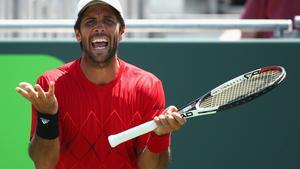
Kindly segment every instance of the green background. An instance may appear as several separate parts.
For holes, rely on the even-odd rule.
[[[8,54],[4,55],[0,54],[0,74],[2,78],[0,91],[1,95],[0,108],[1,106],[0,131],[1,135],[0,148],[0,169],[16,169],[35,168],[29,158],[27,151],[29,139],[31,116],[30,103],[25,100],[15,90],[15,89],[21,81],[26,81],[31,83],[35,83],[37,77],[47,69],[50,69],[64,63],[56,58],[46,55],[39,55],[35,54],[23,55],[16,55]]]
[[[299,59],[300,40],[270,40],[230,42],[208,41],[181,41],[171,40],[165,41],[153,40],[151,41],[126,41],[121,44],[119,52],[121,58],[127,61],[152,72],[162,79],[168,105],[173,104],[179,107],[209,91],[214,87],[241,74],[263,66],[280,65],[287,69],[287,78],[283,84],[268,94],[254,101],[234,109],[208,116],[192,119],[178,132],[172,134],[172,152],[173,156],[170,169],[194,168],[217,169],[299,169],[300,139],[299,133],[300,125],[299,121],[300,115],[297,109],[299,90]],[[15,92],[15,88],[20,81],[35,82],[36,78],[44,71],[72,60],[80,56],[79,45],[75,42],[0,42],[0,66],[2,78],[1,91],[2,116],[0,126],[1,135],[0,146],[0,168],[34,168],[27,154],[30,123],[30,104]]]

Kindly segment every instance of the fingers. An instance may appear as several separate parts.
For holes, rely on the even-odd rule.
[[[186,123],[186,119],[181,116],[182,115],[176,112],[175,113],[174,111],[173,116],[180,125],[184,125]]]
[[[159,128],[160,127],[164,127],[164,130],[169,130],[171,129],[168,118],[166,115],[162,114],[160,115],[155,117],[154,119],[156,122]]]
[[[33,87],[30,83],[24,82],[22,82],[18,85],[21,87],[16,87],[16,91],[19,93],[33,104],[37,111],[50,114],[57,113],[58,109],[58,103],[54,93],[54,82],[50,82],[49,85],[49,90],[45,92],[42,87],[38,84],[37,84]]]
[[[22,95],[23,96],[30,101],[32,100],[32,96],[33,98],[36,94],[36,93],[34,89],[30,83],[24,82],[22,82],[18,85],[21,87],[16,87],[16,91]]]
[[[33,93],[34,91],[34,90],[33,86],[29,83],[25,82],[21,82],[19,85],[23,88],[29,93],[29,92]]]
[[[166,108],[164,112],[158,116],[154,117],[154,120],[158,126],[158,128],[155,132],[159,135],[168,133],[179,129],[186,123],[186,119],[182,117],[178,112],[177,114],[178,109],[174,106],[168,106],[170,107]]]
[[[39,84],[37,84],[33,87],[30,83],[26,82],[22,82],[18,85],[21,87],[16,87],[16,91],[19,93],[27,99],[32,102],[37,99],[45,99],[46,95],[45,91],[42,88]],[[55,91],[54,90],[54,83],[53,83],[51,88],[51,92]]]
[[[171,129],[176,130],[180,129],[180,127],[185,123],[182,123],[180,119],[175,118],[175,112],[171,114],[167,114],[166,117],[166,119],[168,123],[169,124]]]
[[[38,98],[44,99],[46,96],[45,92],[44,91],[39,84],[37,84],[35,85],[35,89],[37,92]]]
[[[19,84],[21,87],[26,88],[27,86],[31,86],[32,88],[32,85],[30,83],[26,82],[20,82]]]
[[[49,89],[48,93],[50,96],[54,95],[54,88],[55,84],[52,80],[49,85]]]
[[[167,114],[169,115],[166,115],[167,124],[168,124],[170,129],[175,130],[177,130],[181,127],[180,122],[179,124],[175,118],[174,118],[172,114]]]
[[[178,109],[174,106],[169,106],[166,111],[166,118],[168,122],[173,128],[177,130],[178,129],[183,125],[186,123],[186,119],[182,117],[178,112],[177,114]]]
[[[174,106],[169,106],[166,110],[164,115],[166,116],[166,120],[167,120],[169,124],[175,128],[177,128],[185,124],[186,123],[186,119],[184,119],[178,112],[177,114],[178,109]]]
[[[176,107],[172,105],[168,107],[167,107],[165,111],[165,112],[171,114],[169,113],[176,112],[178,111],[177,107]]]
[[[22,95],[24,97],[29,100],[28,93],[28,92],[23,89],[19,87],[16,87],[16,91]]]

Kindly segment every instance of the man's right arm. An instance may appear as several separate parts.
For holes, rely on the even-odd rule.
[[[29,153],[30,157],[33,161],[35,165],[36,169],[51,169],[55,168],[57,162],[59,157],[59,152],[60,148],[59,144],[59,140],[58,138],[52,139],[45,139],[35,135],[32,139],[30,144],[29,147]]]
[[[29,147],[29,154],[35,165],[37,169],[51,169],[55,168],[57,162],[59,157],[59,153],[60,147],[59,139],[58,114],[58,103],[55,95],[54,88],[55,85],[54,82],[49,82],[49,91],[44,91],[41,86],[37,83],[34,88],[30,83],[25,82],[21,82],[19,87],[16,88],[16,91],[29,101],[30,101],[35,109],[34,114],[35,112],[38,118],[32,120],[37,120],[37,123],[35,133],[32,138]]]

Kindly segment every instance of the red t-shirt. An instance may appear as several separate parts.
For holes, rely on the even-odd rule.
[[[120,60],[120,68],[116,78],[110,84],[98,86],[90,82],[83,73],[80,67],[80,58],[59,68],[46,72],[38,79],[38,83],[42,86],[44,90],[48,90],[48,85],[50,81],[55,81],[55,94],[57,98],[59,107],[59,126],[60,156],[56,169],[83,169],[137,169],[137,149],[145,147],[149,138],[149,134],[137,138],[126,142],[112,149],[108,142],[108,136],[125,130],[147,121],[152,120],[154,116],[162,112],[165,107],[165,100],[164,93],[161,81],[152,74]],[[35,134],[36,122],[36,111],[33,107],[31,137]]]

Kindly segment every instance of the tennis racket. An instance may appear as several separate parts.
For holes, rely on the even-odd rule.
[[[284,80],[286,76],[286,72],[284,68],[280,66],[271,66],[262,68],[246,73],[235,78],[217,87],[206,94],[193,101],[178,111],[184,118],[188,118],[212,114],[221,111],[237,106],[250,101],[268,92],[273,89],[277,86]],[[149,132],[157,128],[156,124],[153,120],[145,123],[122,132],[114,135],[110,135],[108,138],[111,147],[114,147],[126,141],[134,138]]]

